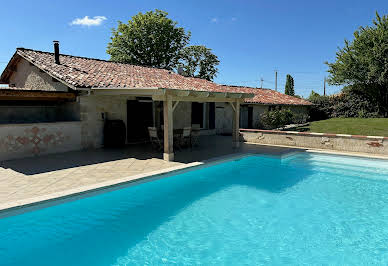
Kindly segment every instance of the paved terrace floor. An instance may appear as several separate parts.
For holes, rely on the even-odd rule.
[[[293,151],[293,149],[276,147],[242,144],[239,149],[232,149],[232,137],[220,136],[203,136],[200,141],[200,145],[191,149],[185,149],[181,151],[176,151],[175,162],[166,162],[162,160],[162,153],[153,150],[149,144],[130,145],[119,149],[101,149],[73,152],[7,161],[0,163],[0,205],[15,201],[27,199],[103,182],[155,171],[193,162],[202,161],[235,153],[248,152],[279,155]]]

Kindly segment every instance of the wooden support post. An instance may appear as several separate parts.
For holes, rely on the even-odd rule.
[[[165,100],[164,102],[163,100],[164,124],[164,150],[163,159],[166,161],[174,161],[173,142],[173,114],[172,101],[171,99],[168,95]]]
[[[240,145],[239,128],[240,110],[240,101],[236,101],[234,107],[233,126],[233,130],[232,134],[233,138],[233,146],[234,148],[238,148]]]

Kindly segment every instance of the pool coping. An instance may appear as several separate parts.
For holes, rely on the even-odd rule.
[[[206,167],[252,155],[252,153],[236,153],[213,158],[200,162],[194,162],[145,173],[125,177],[84,186],[44,195],[10,202],[4,204],[0,204],[0,219],[52,206],[88,197],[96,196],[96,195],[136,185],[153,181],[189,171],[193,168],[199,168]]]
[[[268,144],[252,142],[244,142],[244,143],[252,145],[269,146],[276,147],[289,148],[301,150],[307,152],[314,153],[318,153],[336,155],[348,156],[365,158],[376,159],[388,160],[388,155],[377,154],[369,153],[356,152],[346,151],[333,150],[325,149],[310,148],[306,147],[292,146],[286,145],[272,144]]]

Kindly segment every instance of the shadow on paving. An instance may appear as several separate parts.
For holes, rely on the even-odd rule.
[[[0,163],[0,167],[4,168],[8,168],[26,175],[30,175],[54,171],[83,166],[96,164],[119,160],[134,158],[140,160],[145,160],[155,158],[162,159],[162,153],[154,152],[149,145],[144,144],[142,145],[131,145],[119,149],[105,148],[89,150],[77,151],[35,157],[5,161]]]
[[[137,160],[162,159],[163,155],[162,151],[155,151],[150,144],[138,144],[128,145],[122,148],[112,149],[99,149],[78,151],[28,158],[6,161],[0,163],[0,167],[7,169],[11,169],[17,172],[27,175],[31,175],[60,170],[120,160],[133,158]],[[241,147],[237,149],[232,148],[232,138],[229,136],[202,136],[198,146],[191,149],[187,148],[175,152],[175,162],[186,163],[209,160],[213,158],[239,153],[254,153],[280,155],[292,152],[297,149],[254,145],[241,143]]]

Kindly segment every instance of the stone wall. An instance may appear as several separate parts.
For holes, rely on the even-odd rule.
[[[190,127],[191,125],[191,113],[192,111],[191,106],[191,102],[179,102],[179,103],[174,111],[174,119],[173,124],[174,128],[179,128]]]
[[[0,161],[20,158],[37,156],[39,155],[57,153],[77,150],[81,149],[81,122],[57,122],[55,123],[45,123],[23,124],[6,124],[0,125]]]
[[[243,141],[262,144],[279,145],[293,146],[306,148],[325,149],[352,152],[358,152],[388,155],[388,137],[367,136],[336,134],[314,133],[300,132],[267,130],[241,129],[240,133]]]
[[[260,118],[262,114],[268,111],[269,107],[268,105],[253,105],[253,122],[252,124],[254,128],[258,128],[260,123]]]
[[[21,59],[19,63],[17,64],[17,68],[10,78],[9,84],[18,88],[28,88],[36,90],[53,91],[59,91],[66,92],[68,91],[68,87],[62,83],[57,81],[54,81],[51,76],[42,71],[35,66],[31,64],[25,59]]]
[[[104,119],[103,115],[108,119],[114,120],[117,119],[124,121],[127,128],[127,100],[135,99],[134,97],[126,96],[94,96],[92,95],[88,96],[79,96],[80,108],[80,113],[82,124],[82,146],[86,149],[103,147],[103,135]]]

